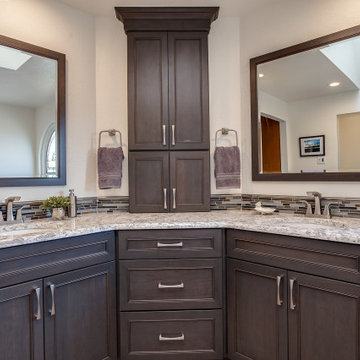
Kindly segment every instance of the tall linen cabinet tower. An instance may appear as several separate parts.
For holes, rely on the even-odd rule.
[[[130,212],[159,212],[210,211],[209,124],[208,48],[208,35],[211,24],[218,16],[219,7],[115,7],[117,18],[124,23],[124,29],[128,38],[128,104],[129,180]]]

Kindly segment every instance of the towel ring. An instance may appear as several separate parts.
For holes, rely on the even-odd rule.
[[[236,130],[227,128],[224,128],[220,129],[216,131],[215,140],[215,148],[217,145],[218,134],[220,131],[222,135],[228,135],[229,132],[234,132],[236,136],[236,146],[238,146],[238,134]]]
[[[113,129],[108,129],[110,130],[106,130],[100,131],[99,136],[99,147],[101,147],[101,136],[103,133],[107,133],[112,137],[116,135],[116,133],[118,133],[120,137],[120,146],[122,146],[122,136],[120,131]]]

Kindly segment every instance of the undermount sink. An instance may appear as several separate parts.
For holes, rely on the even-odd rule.
[[[306,226],[317,227],[321,227],[325,228],[327,227],[340,229],[345,228],[348,226],[343,222],[339,220],[329,219],[318,218],[304,217],[295,217],[293,218],[288,218],[284,221],[288,224],[291,224],[291,226],[300,226],[304,227]]]

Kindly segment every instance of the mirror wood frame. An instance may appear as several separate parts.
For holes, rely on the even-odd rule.
[[[252,180],[255,181],[360,181],[360,172],[337,172],[315,173],[259,173],[259,146],[258,123],[258,101],[257,70],[257,65],[306,51],[360,35],[360,25],[325,36],[276,51],[250,59],[250,79],[251,101],[251,128],[252,150]]]
[[[66,57],[64,54],[34,45],[1,35],[0,36],[0,45],[6,46],[12,48],[30,53],[55,60],[57,63],[57,128],[57,172],[58,176],[55,178],[33,177],[16,177],[0,178],[0,187],[12,187],[35,186],[49,186],[66,185],[66,82],[65,77]]]

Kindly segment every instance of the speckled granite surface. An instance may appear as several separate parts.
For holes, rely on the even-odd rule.
[[[307,218],[300,216],[282,214],[268,215],[259,215],[251,211],[233,210],[235,211],[214,211],[207,213],[184,213],[162,214],[131,214],[127,213],[113,214],[104,214],[100,213],[84,215],[80,217],[58,221],[47,219],[29,222],[30,223],[0,226],[0,248],[15,246],[103,231],[112,230],[153,229],[209,228],[228,228],[262,232],[304,237],[325,240],[348,243],[360,244],[360,220],[347,218],[335,218],[330,220],[324,219]]]

